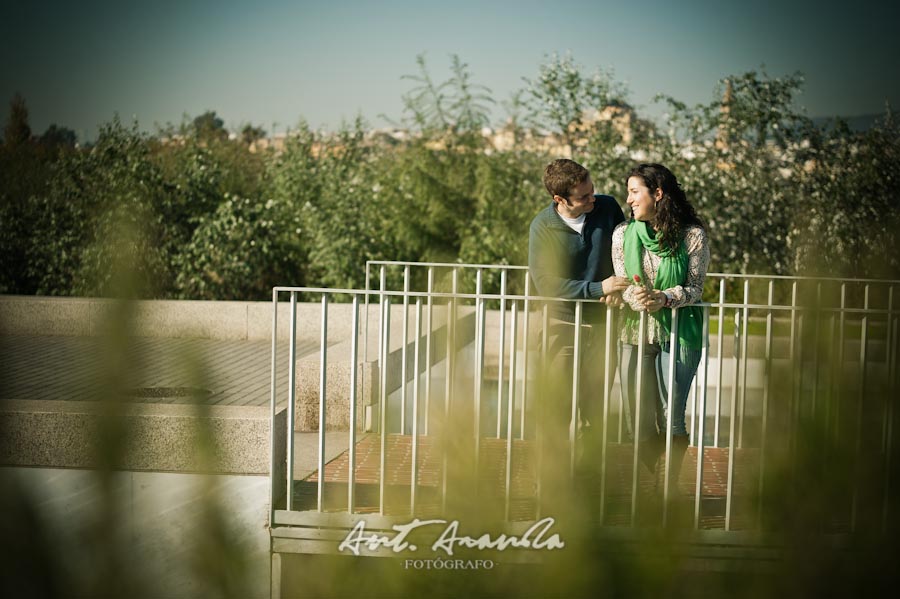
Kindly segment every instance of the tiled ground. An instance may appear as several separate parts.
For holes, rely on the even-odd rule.
[[[404,435],[387,435],[386,440],[387,466],[385,514],[408,514],[410,509],[410,485],[412,474],[412,437]],[[632,466],[632,449],[630,445],[610,444],[608,453],[607,510],[605,522],[609,524],[627,524],[630,517]],[[702,493],[701,528],[723,528],[728,464],[728,448],[705,448]],[[514,441],[510,498],[511,520],[528,520],[536,517],[534,446],[531,441]],[[355,476],[357,512],[373,512],[379,509],[380,436],[367,434],[357,445]],[[416,515],[425,516],[436,515],[440,509],[441,456],[432,438],[419,437],[417,504]],[[501,439],[482,439],[479,474],[480,502],[502,502],[505,497],[506,471],[506,441]],[[739,450],[735,457],[735,487],[732,527],[738,529],[752,526],[754,513],[742,508],[758,480],[756,450]],[[326,496],[325,509],[345,510],[347,505],[347,489],[349,466],[349,452],[345,451],[325,466]],[[688,450],[679,482],[682,507],[690,507],[696,485],[697,450],[693,447]],[[318,472],[295,484],[295,509],[315,509]],[[639,502],[654,497],[654,479],[642,465],[639,469]],[[599,478],[593,477],[582,486],[582,492],[599,502]]]
[[[133,338],[127,354],[128,397],[134,401],[160,403],[196,403],[200,400],[212,405],[266,405],[270,400],[271,370],[271,343],[267,341],[238,341],[195,339]],[[96,337],[3,336],[0,342],[0,399],[89,401],[99,399],[100,386],[110,371],[111,363],[120,357],[104,354],[104,347]],[[288,368],[279,368],[278,389],[286,389]],[[316,347],[298,347],[300,357],[315,351]],[[279,350],[279,360],[286,360],[286,351]]]

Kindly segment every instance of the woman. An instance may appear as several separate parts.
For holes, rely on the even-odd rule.
[[[651,472],[655,472],[660,455],[665,449],[666,436],[672,309],[678,307],[677,332],[678,339],[674,383],[672,425],[672,480],[677,482],[689,438],[685,425],[685,412],[687,396],[700,359],[702,343],[702,308],[690,305],[701,301],[704,280],[710,257],[705,226],[687,199],[676,178],[666,167],[658,164],[641,164],[632,170],[627,180],[627,201],[632,216],[613,231],[612,256],[616,276],[626,277],[633,283],[622,295],[628,307],[621,335],[620,374],[624,396],[628,399],[628,424],[634,421],[640,311],[648,312],[645,330],[642,376],[641,418],[635,437],[640,441],[640,457]]]

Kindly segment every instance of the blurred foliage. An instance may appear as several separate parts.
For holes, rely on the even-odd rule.
[[[126,217],[139,225],[131,250],[147,282],[147,298],[265,299],[274,284],[359,288],[364,282],[364,263],[368,259],[525,264],[529,220],[548,202],[541,183],[542,166],[560,154],[569,154],[590,168],[597,192],[612,194],[624,205],[624,178],[635,162],[660,161],[673,169],[709,226],[713,271],[784,274],[827,273],[834,276],[877,277],[898,265],[898,210],[893,189],[900,175],[900,132],[888,108],[883,120],[868,130],[856,133],[840,122],[819,128],[794,107],[804,81],[798,74],[774,78],[761,69],[722,79],[709,103],[691,107],[671,97],[659,96],[669,109],[661,126],[640,117],[627,102],[627,90],[607,72],[588,74],[569,56],[551,56],[507,103],[508,122],[486,135],[496,103],[488,88],[476,82],[468,65],[453,55],[447,80],[434,80],[422,55],[403,99],[404,113],[394,132],[371,131],[360,118],[331,133],[313,131],[302,121],[276,146],[262,128],[247,124],[232,135],[214,110],[149,135],[113,119],[91,146],[78,146],[72,131],[54,124],[41,136],[32,136],[24,98],[12,99],[0,152],[0,292],[21,294],[106,295],[110,256],[98,246],[114,222]],[[884,259],[861,260],[878,247]]]
[[[189,445],[197,471],[190,473],[143,471],[127,461],[147,450],[147,435],[136,426],[133,391],[147,371],[158,365],[159,355],[136,336],[137,298],[147,296],[155,283],[146,270],[153,248],[146,244],[147,215],[139,203],[124,201],[94,224],[84,253],[86,263],[108,265],[97,282],[111,299],[97,321],[97,337],[85,349],[85,374],[93,394],[84,412],[72,413],[83,428],[83,444],[72,450],[91,468],[60,470],[9,466],[0,469],[0,533],[5,541],[0,548],[0,597],[110,597],[149,598],[183,596],[242,598],[262,596],[266,591],[252,587],[266,565],[235,518],[233,489],[221,472],[222,439],[213,413],[201,393],[186,405],[179,431]],[[105,131],[95,149],[119,165],[118,175],[149,176],[152,172],[129,140],[140,146],[142,141],[130,131],[115,127]],[[205,356],[183,345],[172,352],[190,389],[202,390],[213,386]],[[0,437],[31,434],[27,428],[17,434],[9,418],[0,417]],[[88,152],[80,157],[89,171],[91,156]],[[78,210],[90,209],[73,193]],[[9,374],[0,362],[0,378]],[[262,531],[262,520],[250,533]],[[93,279],[85,275],[79,284]]]

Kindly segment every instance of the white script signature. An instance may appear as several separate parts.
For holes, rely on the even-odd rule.
[[[431,546],[432,551],[442,550],[452,557],[455,546],[476,549],[492,549],[503,551],[509,547],[539,550],[551,550],[564,548],[565,544],[556,533],[548,535],[555,522],[554,518],[548,517],[534,523],[520,536],[501,534],[494,539],[487,533],[476,537],[459,535],[459,522],[455,520],[450,522]],[[342,552],[348,550],[358,556],[362,547],[373,552],[381,547],[388,548],[397,553],[407,550],[416,552],[417,546],[409,543],[406,539],[413,530],[428,526],[448,524],[445,519],[421,520],[417,518],[411,522],[392,526],[396,534],[392,536],[375,533],[367,533],[364,520],[360,520],[339,545],[338,550]]]

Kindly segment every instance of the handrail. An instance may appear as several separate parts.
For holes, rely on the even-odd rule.
[[[366,266],[383,264],[404,266],[404,289],[387,290],[382,267],[377,289],[278,286],[273,288],[272,415],[283,391],[275,387],[279,305],[284,294],[290,295],[288,370],[288,513],[300,509],[293,502],[293,429],[297,399],[297,296],[320,296],[318,387],[318,465],[317,510],[325,512],[325,436],[331,425],[329,396],[346,392],[347,386],[331,382],[328,330],[343,336],[345,328],[329,326],[328,305],[336,295],[353,297],[351,334],[355,345],[368,332],[368,308],[364,326],[358,312],[363,300],[378,299],[377,380],[366,387],[372,399],[371,429],[380,443],[378,513],[386,515],[388,434],[408,437],[412,452],[410,515],[415,516],[425,496],[418,493],[418,464],[426,454],[418,443],[430,434],[429,418],[446,419],[458,401],[473,409],[475,463],[493,453],[485,438],[505,441],[504,514],[511,519],[512,452],[522,450],[513,440],[530,442],[543,424],[535,415],[534,399],[524,389],[540,377],[548,350],[548,303],[574,304],[575,323],[583,322],[585,304],[599,305],[598,299],[571,299],[530,294],[526,279],[525,293],[506,293],[506,275],[501,278],[500,293],[484,293],[484,265],[477,266],[475,292],[434,291],[434,267],[454,267],[454,290],[460,265],[369,261]],[[864,307],[848,307],[846,298],[848,286],[841,284],[840,305],[804,305],[798,302],[801,277],[709,274],[719,278],[718,301],[702,302],[704,339],[699,373],[692,381],[693,399],[689,435],[698,452],[693,502],[694,528],[699,528],[703,512],[705,449],[727,452],[727,475],[719,482],[725,489],[725,532],[745,525],[736,484],[764,491],[765,444],[787,438],[790,451],[796,452],[803,418],[824,418],[831,433],[832,423],[851,406],[857,420],[843,424],[842,434],[855,441],[854,464],[866,458],[859,422],[896,388],[899,305],[894,305],[893,281],[829,279],[835,281],[867,283]],[[610,459],[608,445],[631,445],[622,428],[623,413],[633,434],[627,404],[611,383],[618,373],[612,347],[618,310],[606,304],[605,316],[590,335],[578,325],[569,331],[573,338],[572,366],[580,364],[580,354],[606,338],[605,361],[594,364],[603,374],[603,465]],[[580,382],[584,378],[576,367],[567,383],[567,446],[564,469],[574,474]],[[634,526],[639,498],[640,448],[636,445],[630,457],[630,523]],[[740,481],[738,452],[760,451],[758,481]],[[665,462],[662,496],[675,496],[681,469]],[[429,267],[428,290],[412,291],[409,287],[411,265]],[[774,304],[773,280],[794,279],[789,305]],[[768,302],[750,303],[749,280],[768,279]],[[725,301],[725,278],[744,279],[742,301]],[[355,401],[362,386],[355,381],[359,346],[354,345],[349,367],[351,403]],[[887,307],[873,307],[869,291],[882,283],[890,286]],[[751,326],[761,327],[754,314],[764,314],[765,344],[750,344]],[[350,410],[353,430],[349,447],[350,465],[356,462],[355,410]],[[733,350],[724,346],[725,324],[734,315]],[[640,390],[645,344],[638,344],[636,380]],[[432,352],[432,334],[446,335],[446,351]],[[447,498],[446,459],[438,486],[441,502]],[[882,446],[892,447],[893,428],[884,423]],[[360,498],[349,485],[348,512],[354,513]],[[710,322],[714,317],[718,324],[717,344],[709,343]],[[527,318],[534,305],[543,302],[543,318]],[[639,330],[648,332],[652,320],[642,311]],[[671,412],[666,419],[668,447],[673,447]],[[285,512],[272,509],[273,524],[289,525],[289,520],[277,520]],[[883,494],[881,513],[887,513],[892,497],[886,490]],[[600,500],[600,523],[607,517],[610,504]],[[400,383],[388,383],[389,368],[400,374]],[[854,503],[850,527],[855,530],[859,505]],[[434,375],[445,378],[444,385],[429,386]],[[634,414],[635,428],[642,419],[639,401]],[[307,315],[302,326],[316,328],[315,319]],[[825,341],[837,347],[827,352],[817,349]],[[345,308],[333,312],[333,318],[346,318]],[[418,392],[421,377],[427,379],[424,395]],[[536,502],[540,505],[541,481],[536,482]],[[853,481],[852,493],[861,498],[859,483]],[[409,414],[406,387],[413,384]],[[499,309],[487,311],[487,303],[499,301]],[[442,300],[436,319],[431,318],[437,300]],[[679,308],[674,308],[672,323],[677,328]],[[504,270],[523,270],[527,267],[500,265]],[[883,376],[876,385],[866,381],[870,376]],[[610,489],[609,479],[600,481],[604,493]],[[851,382],[833,381],[847,372]],[[535,363],[528,368],[529,344]],[[752,518],[759,525],[762,505]],[[674,403],[670,378],[668,404]],[[715,391],[715,400],[706,401],[709,390]],[[668,502],[664,502],[663,523],[668,515]],[[526,433],[525,415],[528,410],[530,427]],[[835,390],[820,381],[820,372]],[[416,325],[409,326],[413,307]],[[782,393],[771,391],[781,384]]]
[[[875,279],[855,278],[823,277],[803,275],[748,274],[734,273],[708,272],[706,277],[745,279],[814,281],[860,283],[893,284],[900,284],[900,279]],[[524,265],[496,264],[454,263],[403,261],[367,260],[365,266],[414,266],[448,268],[463,268],[509,270],[528,270],[528,266]]]
[[[272,289],[279,293],[335,294],[396,297],[489,300],[559,302],[577,302],[598,303],[598,299],[565,298],[517,294],[475,293],[464,293],[415,291],[367,290],[338,288],[296,287],[279,286]],[[900,307],[887,309],[875,308],[824,307],[818,306],[756,304],[735,302],[699,302],[691,305],[702,307],[720,307],[729,309],[769,310],[796,311],[800,309],[810,311],[873,314],[886,314],[900,312]]]

